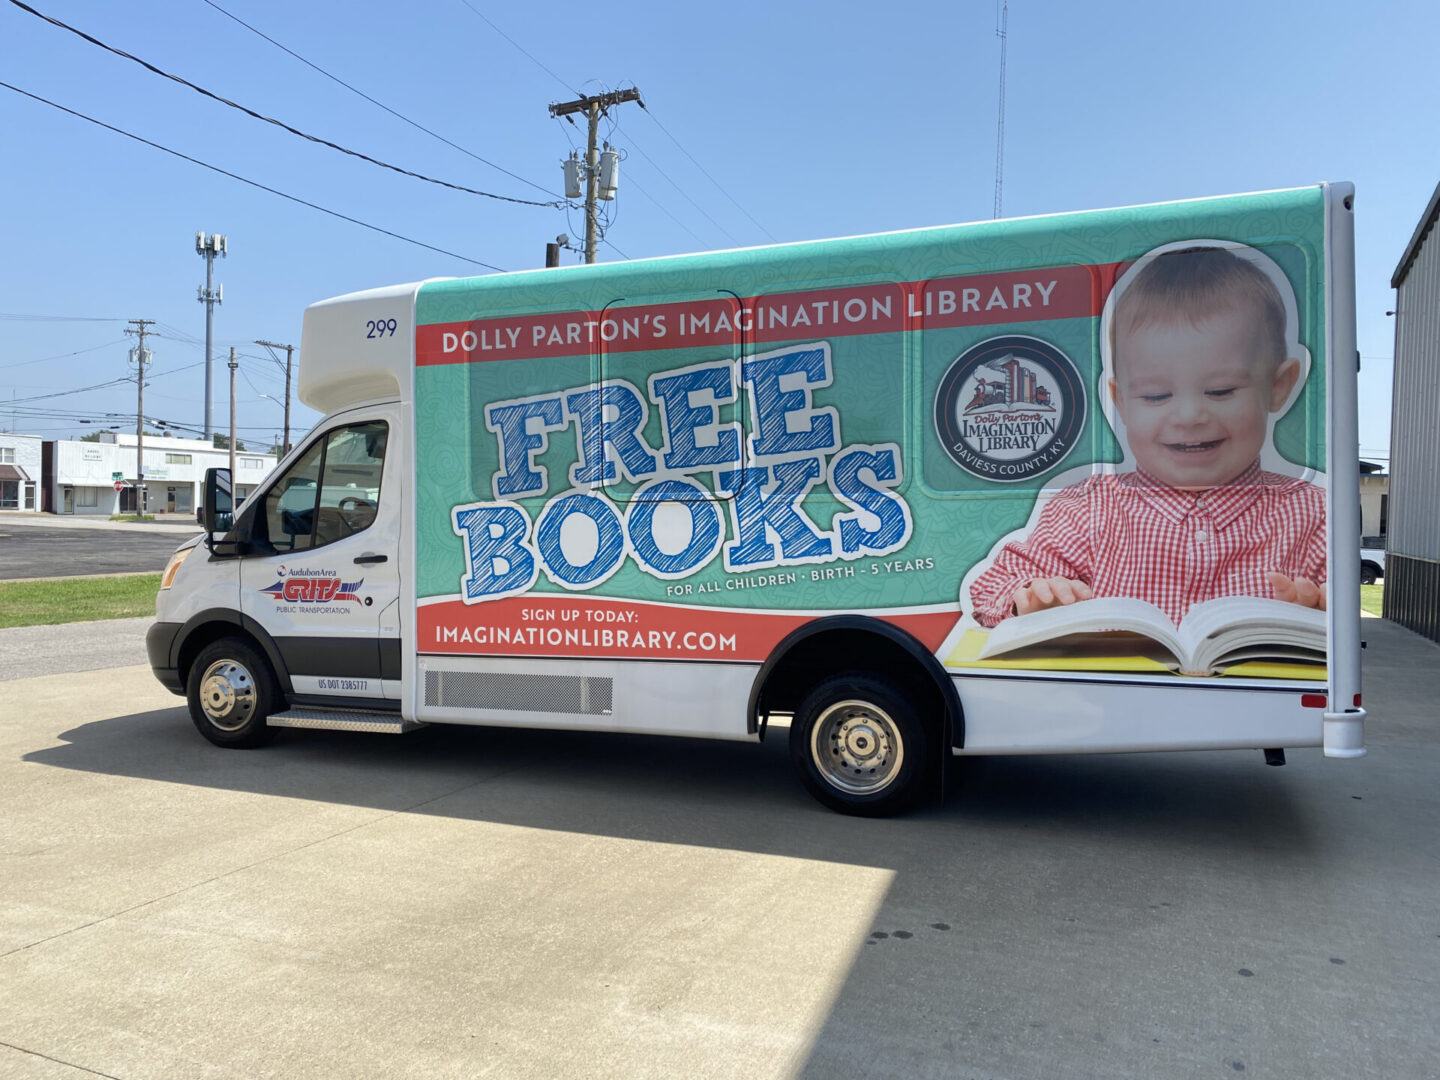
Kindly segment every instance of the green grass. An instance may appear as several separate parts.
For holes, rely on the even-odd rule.
[[[1378,616],[1383,614],[1383,584],[1360,585],[1361,596],[1360,600],[1361,606],[1364,611]]]
[[[41,581],[14,581],[0,583],[0,628],[153,615],[161,574],[147,574]]]
[[[152,522],[156,519],[153,514],[148,514],[136,515],[132,513],[122,514],[111,515],[109,520],[113,522],[138,521],[148,521]]]

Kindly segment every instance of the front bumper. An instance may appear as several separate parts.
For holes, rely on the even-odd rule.
[[[182,623],[155,622],[147,631],[146,640],[147,655],[152,671],[160,683],[173,693],[182,696],[185,692],[178,669],[174,646],[182,628]]]

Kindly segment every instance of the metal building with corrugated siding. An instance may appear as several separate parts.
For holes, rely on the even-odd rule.
[[[1389,511],[1384,616],[1440,642],[1440,240],[1433,235],[1440,213],[1440,188],[1438,184],[1392,277],[1392,287],[1398,291],[1396,310]]]

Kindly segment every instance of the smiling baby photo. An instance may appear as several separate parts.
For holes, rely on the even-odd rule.
[[[1155,605],[1177,626],[1193,606],[1223,597],[1266,598],[1309,609],[1325,608],[1325,497],[1308,472],[1282,459],[1271,443],[1274,424],[1294,403],[1310,369],[1310,354],[1299,342],[1294,292],[1278,266],[1254,248],[1220,241],[1191,240],[1154,249],[1124,271],[1106,302],[1101,325],[1104,370],[1097,391],[1125,458],[1040,499],[1026,529],[1007,538],[966,577],[961,600],[980,627],[995,627],[1010,618],[1107,597],[1130,597]]]

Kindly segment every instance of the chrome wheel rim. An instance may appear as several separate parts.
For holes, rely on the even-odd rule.
[[[873,794],[889,786],[897,777],[904,758],[903,741],[893,720],[885,711],[867,701],[847,700],[830,706],[822,713],[812,728],[810,747],[813,762],[823,778],[833,787],[851,794]]]
[[[210,665],[202,677],[199,694],[201,707],[208,721],[221,731],[234,732],[244,728],[253,716],[256,708],[256,690],[252,676],[242,665],[232,660],[220,660]]]

